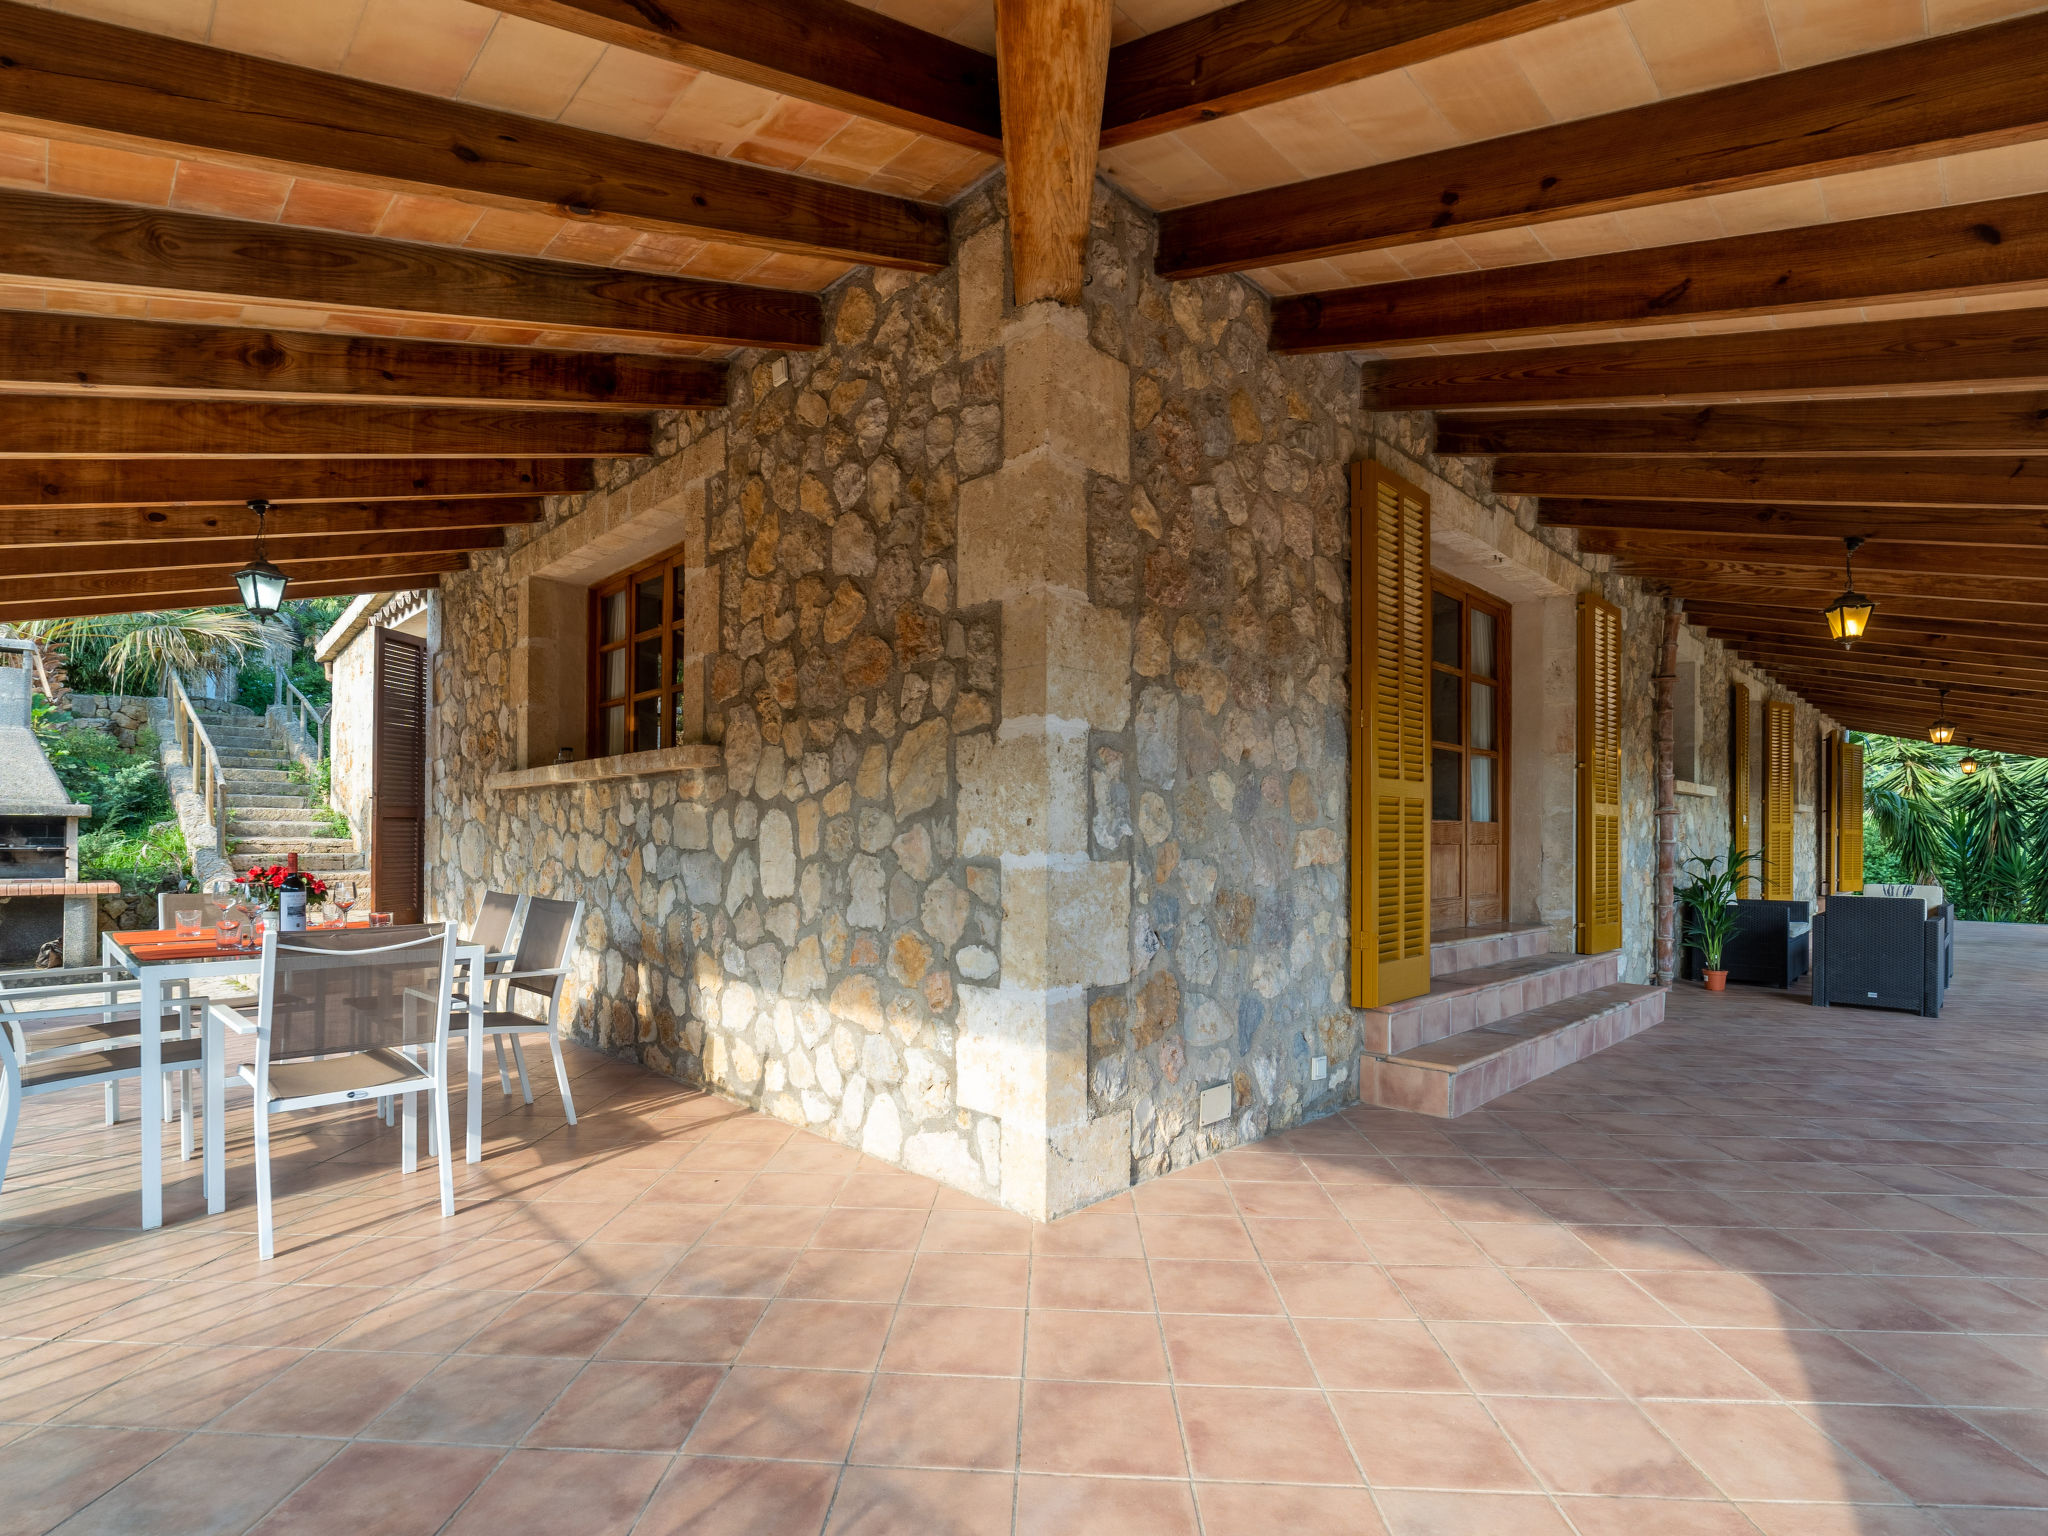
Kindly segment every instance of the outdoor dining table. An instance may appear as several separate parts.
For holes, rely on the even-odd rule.
[[[223,946],[211,928],[191,934],[170,930],[119,931],[102,934],[102,965],[126,967],[136,977],[140,1020],[160,1019],[173,986],[226,976],[247,975],[261,967],[261,947]],[[218,1017],[208,1008],[201,1015],[202,1062],[202,1184],[209,1215],[226,1209],[224,1144],[225,1084],[221,1072],[226,1038]],[[162,1049],[160,1029],[140,1028],[141,1228],[148,1230],[162,1226]],[[471,983],[465,989],[472,1025],[468,1032],[468,1162],[480,1160],[480,1097],[483,1065],[481,1020],[487,952],[482,945],[456,945],[455,967],[470,969]],[[372,925],[360,921],[345,926],[365,929]],[[333,931],[331,924],[311,931]]]

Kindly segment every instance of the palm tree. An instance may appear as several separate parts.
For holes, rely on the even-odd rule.
[[[47,648],[64,646],[75,652],[98,652],[98,666],[118,691],[155,692],[163,687],[167,673],[191,674],[215,671],[240,661],[251,650],[263,646],[262,627],[238,609],[198,608],[156,612],[35,620],[5,626],[18,636],[35,640]]]
[[[1889,851],[1913,884],[1937,881],[1947,846],[1947,817],[1940,793],[1954,774],[1937,747],[1900,738],[1864,736],[1866,814],[1874,825],[1880,845]]]
[[[2048,761],[1991,752],[1977,752],[1978,771],[1967,775],[1955,768],[1963,750],[1898,738],[1865,736],[1867,851],[1880,863],[1886,862],[1914,883],[1941,883],[1961,917],[2006,921],[2040,921],[2048,917]]]

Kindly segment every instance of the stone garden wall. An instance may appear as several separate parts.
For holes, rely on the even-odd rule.
[[[467,919],[487,886],[583,898],[588,910],[571,1003],[583,1039],[1018,1209],[1048,1215],[1351,1101],[1359,1036],[1347,1000],[1348,463],[1370,453],[1431,489],[1446,551],[1503,568],[1543,628],[1550,790],[1534,822],[1524,919],[1570,929],[1570,626],[1558,664],[1555,626],[1576,588],[1595,583],[1625,609],[1628,869],[1625,976],[1647,976],[1655,853],[1650,705],[1661,605],[1535,521],[1533,504],[1491,495],[1483,464],[1433,459],[1426,418],[1368,415],[1349,360],[1270,356],[1264,297],[1236,277],[1167,285],[1152,275],[1153,220],[1100,186],[1082,312],[1008,307],[999,178],[955,208],[956,264],[933,277],[858,271],[826,296],[826,343],[816,354],[738,356],[726,409],[668,421],[658,461],[611,465],[603,491],[555,502],[545,523],[445,583],[438,600],[429,908]],[[529,768],[517,656],[540,637],[518,550],[610,537],[640,503],[683,501],[717,600],[703,663],[706,754],[637,776],[493,788],[492,776]],[[1198,1126],[1196,1094],[1229,1083],[1229,1119]]]

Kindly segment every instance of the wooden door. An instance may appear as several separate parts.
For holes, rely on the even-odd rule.
[[[1620,610],[1592,592],[1580,596],[1578,666],[1577,916],[1578,952],[1603,953],[1619,948],[1622,942],[1621,847]]]
[[[1765,900],[1794,900],[1794,714],[1791,703],[1775,700],[1767,702],[1765,717],[1765,759],[1763,865],[1763,892]]]
[[[1432,572],[1431,613],[1431,926],[1451,929],[1503,921],[1506,915],[1507,861],[1507,789],[1506,785],[1508,610],[1503,604],[1451,578]]]
[[[396,923],[418,923],[424,917],[424,830],[426,803],[426,733],[428,694],[427,650],[423,640],[379,627],[375,630],[372,765],[371,904],[375,911],[393,913]]]

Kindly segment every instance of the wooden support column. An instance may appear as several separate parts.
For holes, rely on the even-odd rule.
[[[1019,308],[1045,298],[1074,306],[1080,301],[1107,72],[1112,7],[1109,0],[997,0],[998,63],[1010,215],[1014,298]]]
[[[1665,615],[1659,670],[1655,680],[1655,734],[1658,847],[1656,901],[1655,983],[1668,988],[1676,978],[1679,940],[1676,893],[1678,822],[1675,782],[1675,689],[1679,634],[1682,623],[1683,601],[1671,596]]]

